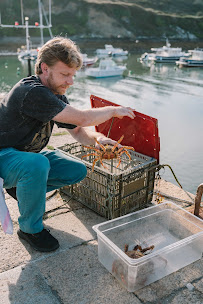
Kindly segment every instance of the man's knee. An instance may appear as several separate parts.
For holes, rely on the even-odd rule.
[[[87,170],[86,166],[82,163],[81,162],[81,167],[80,172],[81,170],[81,177],[82,175],[81,180],[85,178],[87,174]]]
[[[28,174],[37,175],[38,177],[39,178],[43,176],[48,176],[48,175],[50,168],[50,164],[48,159],[42,155],[37,153],[32,153],[29,158],[25,161],[26,170]]]
[[[77,161],[79,162],[74,162],[74,165],[73,170],[69,176],[70,180],[69,181],[70,184],[74,184],[79,182],[85,178],[87,174],[87,169],[84,163]]]

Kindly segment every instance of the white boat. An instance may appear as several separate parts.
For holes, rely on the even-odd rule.
[[[94,64],[95,62],[96,64],[97,58],[95,57],[91,57],[93,58],[88,57],[88,55],[84,53],[85,54],[82,54],[83,63],[83,67],[90,66]]]
[[[182,48],[178,47],[172,48],[167,38],[166,43],[166,45],[162,47],[158,48],[152,48],[151,47],[152,53],[144,53],[140,58],[140,60],[141,62],[146,61],[151,61],[159,63],[175,63],[181,57],[187,56],[188,53],[182,51]]]
[[[27,59],[33,60],[33,61],[37,59],[38,53],[38,52],[40,48],[34,49],[36,48],[28,48],[30,47],[26,48],[25,46],[21,46],[21,48],[17,49],[17,52],[18,58],[20,61],[25,60],[29,60]]]
[[[121,48],[115,48],[111,45],[109,44],[105,44],[105,48],[103,49],[98,49],[96,50],[96,54],[99,56],[126,56],[128,55],[128,51],[126,49],[125,51]]]
[[[177,62],[176,60],[176,65],[178,65],[180,67],[203,67],[203,48],[196,48],[193,50],[189,50],[188,52],[189,56],[187,57],[181,57]]]
[[[112,56],[114,57],[127,56],[128,55],[128,51],[126,50],[121,49],[123,48],[115,48],[111,53]]]
[[[112,49],[114,49],[112,45],[106,44],[105,43],[105,48],[103,49],[98,49],[96,50],[96,54],[99,56],[109,56],[111,53]]]
[[[141,63],[142,62],[145,62],[154,61],[155,57],[155,53],[148,53],[146,52],[142,54],[140,58]]]
[[[122,66],[118,66],[113,60],[109,58],[110,59],[104,59],[100,61],[99,66],[94,68],[90,68],[85,71],[86,76],[97,78],[111,77],[116,76],[121,76],[126,68],[127,67]]]

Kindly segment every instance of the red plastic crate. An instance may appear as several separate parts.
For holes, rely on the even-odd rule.
[[[139,153],[156,158],[159,164],[160,140],[158,130],[158,121],[157,119],[138,112],[134,110],[135,116],[134,120],[127,117],[124,117],[121,119],[115,117],[110,131],[109,137],[117,141],[124,134],[124,138],[121,144],[131,146]],[[108,106],[120,106],[117,104],[93,95],[90,96],[91,106],[94,108]],[[113,119],[111,119],[95,127],[96,131],[97,131],[107,136]]]

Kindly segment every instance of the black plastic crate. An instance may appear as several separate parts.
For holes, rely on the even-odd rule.
[[[155,172],[157,161],[156,159],[130,150],[127,150],[131,157],[131,161],[124,152],[121,156],[121,163],[117,169],[118,159],[106,160],[102,160],[105,166],[108,167],[108,170],[103,167],[99,160],[95,165],[93,173],[92,170],[92,165],[95,158],[94,156],[89,156],[83,160],[87,168],[87,176],[80,182],[76,184],[64,187],[61,190],[83,204],[107,219],[112,219],[146,207],[148,203],[150,203],[152,199],[154,187]],[[64,145],[58,149],[68,155],[78,159],[90,152],[87,148],[78,143]]]

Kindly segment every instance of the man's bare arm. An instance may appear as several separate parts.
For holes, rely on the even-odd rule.
[[[77,127],[77,128],[69,130],[68,130],[72,137],[79,142],[84,145],[95,145],[99,148],[97,143],[96,143],[95,139],[101,143],[101,144],[106,145],[106,144],[113,145],[117,142],[113,140],[109,138],[108,138],[101,133],[93,131],[88,128],[81,127]]]
[[[67,105],[64,109],[64,110],[57,114],[53,119],[53,120],[58,122],[74,124],[78,126],[84,127],[89,126],[94,126],[104,122],[109,119],[113,117],[116,117],[121,118],[125,116],[126,116],[132,119],[136,116],[135,115],[132,108],[128,107],[115,106],[111,106],[98,108],[82,110],[79,110],[69,105]]]

